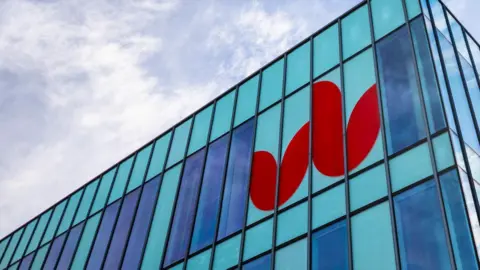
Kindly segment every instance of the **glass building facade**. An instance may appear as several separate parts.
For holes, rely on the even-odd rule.
[[[480,45],[439,0],[370,0],[361,3],[220,96],[33,219],[0,241],[0,269],[367,269],[479,269],[480,233],[479,217],[480,173]]]

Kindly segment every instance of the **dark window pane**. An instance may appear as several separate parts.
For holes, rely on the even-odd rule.
[[[348,257],[346,222],[342,221],[332,225],[313,234],[312,239],[312,269],[338,270],[343,269],[348,269]]]
[[[218,240],[240,229],[243,225],[245,202],[247,195],[247,184],[250,176],[251,152],[252,148],[253,128],[254,121],[252,119],[234,130],[230,149],[228,166],[223,199],[220,226],[218,236]]]
[[[106,209],[99,228],[97,234],[91,254],[87,265],[87,269],[100,269],[106,250],[107,246],[110,236],[111,231],[112,231],[119,207],[120,201],[118,201],[113,204],[107,207]]]
[[[217,214],[219,209],[220,195],[225,167],[227,148],[229,140],[229,136],[227,135],[212,143],[209,147],[205,168],[198,207],[197,211],[195,224],[190,251],[194,252],[212,243],[214,238]]]
[[[436,188],[435,182],[432,180],[407,191],[399,195],[394,198],[396,219],[401,263],[405,269],[451,269],[445,234],[445,229],[443,224],[439,200]]]
[[[157,176],[151,181],[145,184],[140,203],[136,215],[135,220],[129,240],[122,267],[124,269],[137,269],[139,265],[149,226],[149,224],[155,204],[160,183],[161,176]]]
[[[73,257],[73,254],[77,245],[78,240],[80,236],[85,223],[86,222],[82,222],[71,230],[69,234],[64,248],[61,255],[60,260],[57,267],[59,269],[68,269],[68,268]]]
[[[271,254],[267,254],[259,258],[244,265],[242,269],[245,270],[259,270],[270,269],[271,261]]]
[[[126,195],[123,203],[117,223],[112,238],[110,246],[108,251],[107,256],[104,267],[107,269],[115,269],[119,268],[121,262],[120,261],[127,241],[128,233],[130,229],[140,193],[140,188],[138,188],[130,193]]]
[[[54,269],[58,258],[59,254],[60,253],[66,237],[66,233],[58,237],[53,240],[53,243],[49,252],[46,260],[42,269],[46,270],[49,269]]]
[[[176,207],[165,260],[165,265],[168,265],[184,257],[190,238],[189,240],[192,228],[199,187],[204,160],[205,153],[205,149],[203,149],[186,160]]]
[[[378,65],[384,110],[388,149],[390,154],[397,152],[425,137],[425,124],[423,120],[416,81],[413,59],[413,54],[409,39],[407,27],[403,27],[378,43],[377,49],[378,61]]]
[[[31,254],[26,257],[23,258],[20,265],[19,270],[26,270],[30,269],[30,264],[31,266],[35,253],[36,252],[32,252]]]

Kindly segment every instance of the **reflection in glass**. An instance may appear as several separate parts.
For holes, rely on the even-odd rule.
[[[312,269],[328,269],[335,270],[348,269],[348,263],[347,234],[346,223],[345,221],[341,221],[317,232],[312,235]]]

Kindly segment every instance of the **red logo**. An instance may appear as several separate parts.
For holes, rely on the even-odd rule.
[[[343,125],[342,95],[340,90],[333,82],[323,81],[313,84],[313,163],[317,170],[323,174],[332,177],[341,176],[345,174],[344,166],[343,141],[342,135]],[[366,157],[375,144],[380,128],[380,121],[376,85],[374,84],[364,93],[355,106],[349,119],[346,132],[348,157],[348,171],[355,169]],[[300,128],[287,146],[280,168],[279,206],[283,204],[293,195],[300,185],[308,168],[309,137],[310,121]],[[254,152],[250,193],[252,202],[258,209],[266,211],[274,209],[277,168],[277,162],[270,152],[263,151]]]

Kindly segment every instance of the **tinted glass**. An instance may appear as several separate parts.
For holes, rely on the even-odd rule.
[[[244,270],[257,270],[270,269],[271,261],[271,254],[267,254],[246,264],[241,268]]]
[[[219,137],[229,131],[231,124],[234,104],[235,98],[235,91],[231,91],[231,92],[224,96],[216,102],[215,114],[214,115],[213,124],[211,133],[210,140],[211,141]]]
[[[77,224],[86,219],[92,203],[99,183],[99,179],[96,179],[96,180],[89,184],[88,185],[85,189],[83,196],[74,219],[73,226]]]
[[[346,208],[345,203],[345,184],[341,184],[313,198],[312,203],[312,225],[314,229],[345,215]]]
[[[77,244],[82,232],[85,223],[82,223],[71,229],[68,235],[67,239],[57,266],[58,269],[68,269],[72,260]]]
[[[328,69],[332,68],[339,63],[339,37],[338,24],[335,24],[315,37],[313,41],[314,53],[313,55],[314,59],[314,77],[316,77],[327,71]]]
[[[246,120],[251,117],[255,114],[256,104],[257,95],[258,91],[259,75],[256,75],[240,86],[238,92],[237,102],[235,116],[234,126],[238,126]]]
[[[214,270],[226,269],[235,265],[237,265],[238,261],[241,237],[240,235],[236,235],[236,236],[225,241],[220,244],[216,247],[214,260],[213,267]]]
[[[342,221],[329,226],[317,232],[312,235],[312,269],[329,269],[334,270],[348,269],[348,262],[347,235],[346,222]]]
[[[7,267],[10,260],[20,239],[23,232],[24,228],[21,228],[14,233],[9,242],[8,247],[5,251],[2,258],[1,257],[0,265],[0,269],[6,268]]]
[[[30,253],[31,252],[38,247],[39,244],[44,231],[47,226],[49,220],[53,210],[51,208],[50,210],[46,212],[41,216],[39,221],[35,229],[35,231],[31,239],[27,249],[26,253]],[[5,242],[5,246],[7,244],[6,240]]]
[[[310,75],[310,42],[308,42],[296,48],[290,53],[287,56],[287,70],[286,85],[285,94],[288,94],[294,91],[309,81]]]
[[[368,15],[368,7],[364,5],[353,12],[341,21],[342,32],[343,60],[351,56],[355,53],[367,46],[371,43],[370,25]]]
[[[105,205],[112,185],[116,170],[116,166],[103,175],[97,192],[95,198],[95,199],[90,212],[91,214],[96,212],[104,207]]]
[[[385,167],[383,164],[350,179],[350,202],[351,212],[359,208],[383,197],[387,195],[387,181]]]
[[[246,231],[243,259],[244,261],[249,259],[261,253],[270,249],[272,245],[273,229],[273,219],[268,219],[270,220],[265,221]]]
[[[265,69],[262,74],[261,86],[260,99],[259,109],[260,111],[277,101],[281,98],[282,94],[283,73],[284,65],[284,58],[278,60],[274,63]]]
[[[167,134],[156,140],[149,167],[148,169],[147,178],[146,180],[148,180],[155,176],[161,172],[164,166],[172,132],[167,133]]]
[[[16,248],[14,255],[11,261],[12,262],[14,262],[20,259],[24,253],[26,247],[32,235],[34,229],[37,223],[38,219],[36,219],[32,221],[25,227],[25,230],[19,243],[17,247]]]
[[[43,244],[51,240],[53,237],[57,228],[64,211],[66,206],[67,200],[65,200],[56,206],[51,218],[49,222],[49,224],[42,239],[42,244]]]
[[[308,206],[307,202],[301,204],[278,215],[277,222],[277,226],[276,245],[279,245],[288,241],[298,236],[307,232],[308,228]]]
[[[209,249],[199,254],[194,256],[194,257],[189,259],[187,265],[187,269],[198,270],[209,270],[210,258],[212,254],[212,251],[213,250]]]
[[[117,172],[109,198],[108,203],[109,204],[116,200],[120,198],[124,195],[130,174],[134,159],[134,156],[131,156],[131,157],[121,163]]]
[[[75,214],[84,190],[82,189],[71,196],[69,200],[61,221],[60,225],[56,233],[57,236],[62,233],[66,231],[70,226],[72,222],[72,220]]]
[[[279,270],[302,269],[307,269],[307,242],[305,238],[277,251],[275,258],[275,269]]]
[[[74,256],[75,256],[73,260],[72,269],[83,269],[86,263],[89,252],[94,239],[96,230],[98,226],[101,217],[101,213],[99,213],[94,216],[88,219],[86,225]]]
[[[62,235],[54,239],[52,244],[45,262],[43,268],[41,268],[45,270],[54,269],[58,258],[62,249],[67,234],[62,234]]]
[[[376,40],[384,36],[405,22],[404,12],[403,11],[402,0],[372,0],[371,5],[373,21],[375,37]]]
[[[31,266],[31,269],[41,269],[46,256],[48,249],[49,251],[50,243],[46,244],[48,245],[45,245],[39,249],[36,253],[35,258],[34,256],[33,262]]]
[[[212,115],[213,111],[213,106],[212,104],[195,115],[193,128],[192,131],[192,135],[190,140],[188,154],[190,154],[202,148],[207,142],[209,129]]]
[[[176,127],[174,133],[172,141],[171,147],[168,158],[167,166],[170,166],[183,159],[185,154],[185,149],[186,149],[191,127],[192,119],[188,119],[187,121],[183,122],[180,126]]]
[[[145,172],[146,171],[152,148],[152,144],[151,144],[141,150],[136,154],[135,163],[134,163],[129,183],[128,182],[127,193],[133,190],[142,184],[144,180]]]
[[[20,264],[19,270],[26,270],[30,269],[31,264],[32,264],[35,253],[34,251],[33,253],[31,253],[26,257],[23,258]]]

